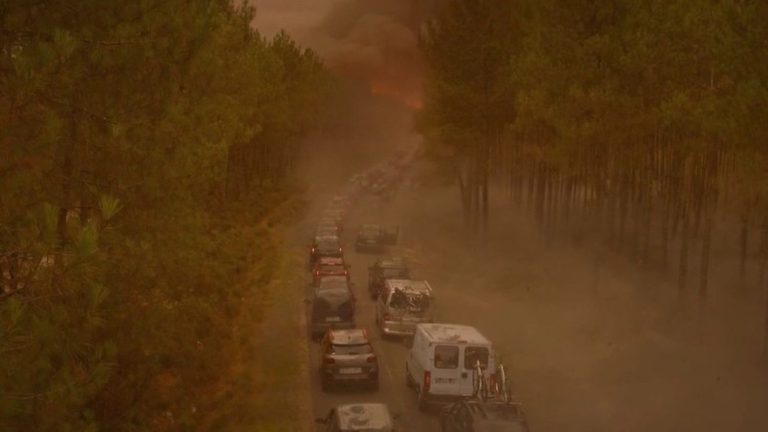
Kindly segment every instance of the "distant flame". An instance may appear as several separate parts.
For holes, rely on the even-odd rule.
[[[423,108],[423,102],[420,96],[418,95],[409,94],[403,90],[387,84],[379,82],[371,84],[371,92],[373,95],[380,96],[397,101],[410,108],[415,110],[419,110]]]

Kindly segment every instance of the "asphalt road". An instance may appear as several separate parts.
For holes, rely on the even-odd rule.
[[[309,368],[315,417],[324,417],[334,407],[342,404],[366,402],[385,402],[396,417],[399,431],[420,431],[427,432],[439,430],[436,413],[421,413],[416,409],[416,394],[405,385],[405,365],[407,349],[400,339],[389,339],[383,340],[375,325],[375,304],[368,294],[367,289],[368,268],[380,255],[355,253],[353,245],[357,227],[362,223],[400,224],[398,219],[380,199],[366,196],[349,212],[342,237],[342,243],[345,248],[345,261],[351,265],[350,273],[353,283],[353,290],[358,300],[356,307],[356,320],[358,327],[367,329],[379,360],[380,372],[380,387],[378,391],[352,388],[323,392],[320,385],[319,368],[321,360],[319,342],[310,342]],[[402,247],[394,247],[386,255],[403,255]],[[311,219],[307,224],[307,243],[311,235]],[[308,298],[311,290],[308,285],[306,290]],[[309,320],[309,308],[307,308],[307,320]],[[308,273],[307,284],[311,280]]]

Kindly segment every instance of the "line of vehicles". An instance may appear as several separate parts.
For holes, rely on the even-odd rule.
[[[497,359],[492,342],[473,326],[447,323],[435,323],[433,314],[435,294],[429,282],[414,277],[411,267],[406,259],[390,255],[390,249],[398,242],[399,228],[367,224],[358,229],[354,248],[356,253],[373,253],[378,255],[368,268],[367,291],[371,301],[375,302],[375,330],[384,338],[402,338],[410,349],[402,372],[405,385],[414,390],[419,411],[427,411],[436,406],[440,406],[439,423],[442,432],[528,432],[528,424],[520,404],[512,397],[510,381],[502,364]],[[310,306],[309,332],[313,340],[320,341],[320,373],[321,387],[324,392],[343,386],[354,386],[377,392],[379,386],[379,358],[367,330],[356,324],[356,299],[341,238],[347,213],[363,190],[356,185],[376,185],[376,190],[392,190],[394,186],[359,175],[354,177],[345,193],[334,196],[329,202],[320,219],[310,249],[308,262],[311,273],[312,296],[307,300]],[[385,403],[359,403],[338,406],[317,421],[324,432],[391,432],[396,430],[396,422]],[[389,167],[399,173],[414,160],[411,152],[399,155]],[[398,175],[390,175],[388,179],[399,179]]]

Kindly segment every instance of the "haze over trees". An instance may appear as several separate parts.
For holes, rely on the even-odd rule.
[[[258,316],[259,310],[243,310],[245,297],[272,277],[270,265],[275,246],[269,230],[270,216],[294,196],[291,172],[302,138],[317,118],[330,79],[314,54],[298,47],[283,33],[268,41],[250,28],[252,10],[233,7],[229,0],[65,1],[34,2],[10,0],[0,3],[0,396],[0,430],[69,431],[167,430],[216,422],[217,408],[230,402],[233,393],[221,391],[231,363],[243,348],[231,326],[243,314]],[[243,277],[251,266],[257,269],[249,283]]]
[[[674,270],[682,300],[694,293],[702,302],[709,296],[710,250],[718,221],[731,234],[724,237],[738,247],[742,278],[749,260],[756,261],[762,275],[768,263],[768,53],[768,5],[761,1],[688,1],[452,0],[445,2],[420,39],[428,66],[425,109],[419,121],[433,156],[456,179],[468,225],[477,230],[487,229],[489,178],[502,183],[513,201],[525,205],[540,223],[546,236],[588,224],[588,235],[603,239],[608,245],[644,263]],[[768,345],[768,306],[766,302],[766,349]]]

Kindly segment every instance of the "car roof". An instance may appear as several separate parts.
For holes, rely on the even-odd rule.
[[[383,430],[391,430],[392,426],[392,418],[386,405],[379,403],[362,403],[360,404],[350,404],[338,406],[336,410],[339,421],[340,430],[348,431],[363,430],[368,431],[380,429]]]
[[[324,235],[320,235],[315,237],[315,242],[318,243],[328,243],[332,242],[339,243],[340,241],[339,237],[337,235],[325,234]]]
[[[401,290],[407,293],[432,295],[432,290],[427,281],[423,280],[395,279],[388,279],[384,282],[394,290]]]
[[[320,284],[318,288],[322,287],[324,283],[327,284],[337,286],[343,283],[343,285],[348,287],[348,280],[346,276],[332,275],[324,276],[320,278]]]
[[[357,345],[369,343],[369,340],[366,332],[362,329],[334,329],[330,331],[330,339],[334,345]]]
[[[385,258],[379,259],[376,263],[376,265],[382,268],[396,268],[407,267],[407,264],[404,258],[398,257],[392,257],[390,258]]]
[[[380,230],[381,228],[381,226],[376,224],[363,224],[360,229],[363,230]]]
[[[490,341],[475,328],[471,326],[455,324],[425,323],[417,324],[417,328],[421,328],[429,339],[433,342],[440,343],[464,343],[484,345],[491,345]]]

